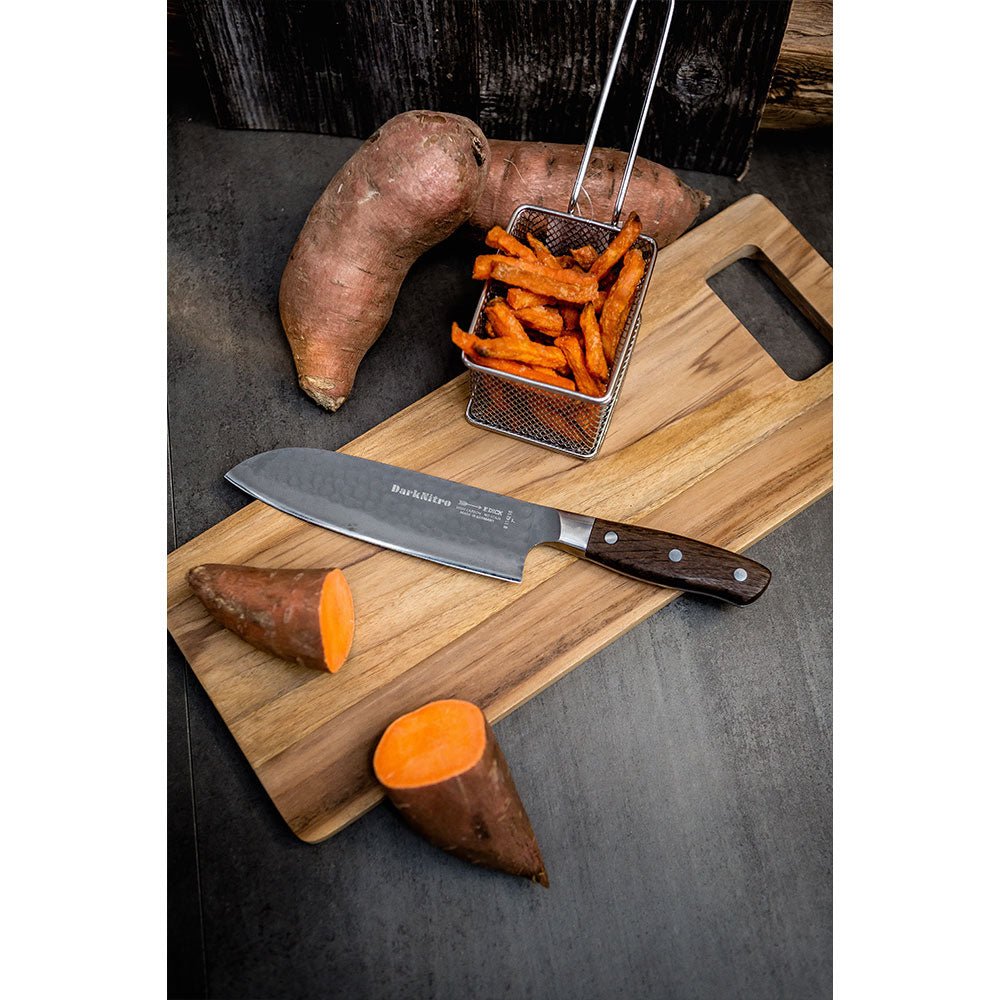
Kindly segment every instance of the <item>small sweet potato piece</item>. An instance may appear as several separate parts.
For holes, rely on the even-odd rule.
[[[476,344],[480,341],[475,336],[461,329],[457,323],[453,322],[452,325],[451,338],[454,344],[460,348],[465,353],[471,355],[476,353]]]
[[[553,305],[558,301],[553,297],[532,292],[516,287],[510,287],[507,293],[507,300],[512,309],[517,310],[542,305]]]
[[[531,879],[547,887],[549,882],[535,834],[496,738],[480,708],[467,701],[450,699],[432,702],[395,720],[387,727],[376,748],[373,761],[374,773],[393,804],[410,826],[432,844],[471,863]]]
[[[642,231],[641,222],[636,213],[632,212],[621,229],[604,252],[600,254],[590,267],[588,273],[599,280],[605,276],[618,262],[632,246]]]
[[[535,255],[531,249],[523,244],[500,226],[495,226],[485,235],[485,241],[488,246],[501,250],[512,256],[535,261]]]
[[[563,368],[566,363],[564,355],[558,349],[534,342],[530,340],[523,341],[510,337],[499,337],[491,339],[478,338],[462,330],[457,323],[452,322],[452,341],[475,360],[481,357],[499,360],[514,361],[524,364],[553,369]]]
[[[490,277],[493,265],[495,261],[503,259],[502,255],[480,255],[475,258],[472,274],[472,278],[476,280],[486,280]]]
[[[216,621],[254,646],[287,660],[322,671],[336,672],[347,659],[353,640],[355,621],[352,595],[344,574],[338,569],[269,569],[238,565],[206,564],[192,568],[186,577],[189,586]]]
[[[593,303],[588,303],[580,313],[580,328],[584,339],[586,364],[591,373],[596,377],[606,381],[610,375],[604,352],[600,327]]]
[[[570,254],[574,261],[585,270],[589,269],[597,258],[598,254],[595,248],[589,244],[579,248],[571,249]]]
[[[521,321],[503,298],[493,298],[487,304],[485,308],[488,319],[498,337],[510,337],[517,340],[531,341]]]
[[[521,362],[526,364],[555,369],[562,368],[566,363],[563,353],[555,347],[551,347],[531,341],[524,342],[511,338],[500,337],[493,339],[477,339],[475,343],[475,352],[484,357]]]
[[[513,285],[545,295],[550,295],[563,301],[583,304],[593,299],[598,294],[598,283],[596,278],[562,269],[551,268],[541,264],[507,258],[493,258],[490,270],[490,276],[509,285]]]
[[[546,334],[557,334],[563,330],[563,318],[559,309],[546,306],[534,306],[519,310],[515,314],[518,320],[526,326]]]
[[[535,258],[541,263],[550,267],[562,267],[561,263],[548,249],[543,242],[530,233],[526,233],[526,237],[527,241],[534,252]]]
[[[555,344],[564,354],[572,372],[578,392],[597,397],[603,394],[602,388],[586,367],[582,348],[579,339],[575,336],[564,336],[556,339]]]
[[[579,323],[581,312],[578,308],[568,305],[564,305],[558,308],[563,320],[564,329],[568,331],[579,329]]]
[[[575,389],[575,382],[558,374],[554,370],[507,360],[487,358],[474,353],[469,358],[479,365],[499,371],[520,376],[527,379],[571,390]]]
[[[600,319],[602,339],[605,355],[610,366],[613,362],[618,343],[636,291],[645,271],[645,263],[640,250],[630,250],[625,256],[619,277],[609,292]]]

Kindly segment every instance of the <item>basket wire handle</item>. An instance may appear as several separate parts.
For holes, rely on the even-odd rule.
[[[578,200],[589,165],[600,124],[632,16],[639,0],[630,0],[607,74],[567,209],[567,214],[575,214]],[[667,0],[667,14],[655,62],[651,72],[640,116],[617,196],[611,221],[612,225],[618,225],[642,134],[658,76],[675,7],[675,0]]]

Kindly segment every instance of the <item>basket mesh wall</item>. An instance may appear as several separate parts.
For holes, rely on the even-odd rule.
[[[472,382],[467,418],[474,424],[584,458],[594,457],[600,447],[622,384],[638,331],[641,306],[656,254],[656,243],[650,237],[640,236],[636,247],[642,252],[646,267],[620,339],[608,393],[600,399],[533,383],[477,366],[466,359]],[[517,210],[507,231],[524,242],[528,232],[539,238],[556,257],[571,250],[590,243],[599,253],[606,249],[618,231],[615,227],[549,210],[526,206]],[[483,306],[492,296],[505,294],[506,286],[491,279],[487,283],[473,319],[471,330],[476,336],[485,336],[485,313]]]

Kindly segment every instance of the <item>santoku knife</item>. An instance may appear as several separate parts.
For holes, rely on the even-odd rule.
[[[263,453],[243,461],[225,475],[230,482],[270,505],[309,522],[372,543],[452,567],[513,582],[521,582],[527,552],[537,544],[551,544],[584,559],[648,583],[706,595],[744,606],[757,599],[768,586],[771,571],[746,557],[695,540],[641,526],[615,522],[535,504],[447,480],[336,452],[306,448],[283,448]]]

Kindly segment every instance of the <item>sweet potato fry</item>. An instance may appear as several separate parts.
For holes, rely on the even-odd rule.
[[[604,380],[608,380],[609,372],[602,342],[601,331],[593,303],[588,303],[580,314],[580,327],[584,340],[586,364],[591,373],[596,377]]]
[[[560,376],[554,370],[507,360],[487,358],[477,354],[472,356],[472,360],[481,366],[516,375],[539,382],[571,390],[575,390],[575,384],[571,379]]]
[[[514,285],[544,295],[551,295],[565,302],[583,304],[595,298],[598,292],[597,280],[589,275],[577,274],[568,270],[551,268],[538,263],[497,257],[491,259],[490,276],[509,285]]]
[[[491,275],[493,263],[498,260],[509,259],[499,255],[480,255],[475,258],[472,274],[473,279],[480,280],[487,280]]]
[[[602,343],[608,364],[612,364],[621,334],[635,294],[645,270],[645,263],[639,250],[630,250],[624,257],[622,269],[617,281],[608,294],[600,319]]]
[[[568,331],[579,329],[579,325],[580,309],[573,306],[564,305],[559,307],[559,311],[562,317],[564,328]]]
[[[512,309],[516,310],[539,306],[554,305],[557,301],[554,297],[531,292],[517,287],[510,287],[507,293],[507,300]]]
[[[589,269],[593,264],[598,256],[596,249],[592,246],[588,244],[579,248],[570,249],[570,254],[575,263],[585,270]]]
[[[599,290],[596,297],[592,301],[597,315],[599,316],[602,312],[607,296],[607,290]]]
[[[454,344],[459,347],[465,353],[471,355],[475,350],[475,346],[478,341],[473,335],[462,330],[457,323],[453,322],[452,325],[451,338]]]
[[[561,311],[553,307],[541,306],[534,306],[516,311],[515,316],[522,324],[540,332],[551,335],[562,333],[564,323]]]
[[[588,274],[600,280],[625,254],[632,246],[641,232],[641,222],[636,213],[632,211],[621,230],[604,252],[600,254],[590,267]]]
[[[601,387],[588,370],[586,366],[579,338],[575,336],[558,337],[555,343],[557,348],[562,351],[572,372],[578,391],[591,396],[599,396],[603,393]]]
[[[475,351],[484,357],[501,360],[516,361],[526,364],[558,370],[568,362],[562,350],[530,341],[525,342],[509,338],[501,337],[490,340],[476,340]]]
[[[559,261],[548,249],[541,241],[529,232],[526,236],[526,240],[534,252],[535,258],[541,263],[550,267],[561,267]]]
[[[489,257],[492,262],[491,271],[491,276],[512,285],[518,285],[517,281],[509,281],[495,272],[498,267],[505,274],[537,275],[550,278],[562,282],[592,288],[596,279],[586,274],[576,271],[572,271],[555,266],[549,266],[536,261],[517,260],[504,256]],[[522,284],[518,286],[531,291],[530,287]]]
[[[505,300],[500,298],[493,298],[486,305],[485,310],[489,321],[499,337],[508,337],[529,343],[530,339],[521,322]]]
[[[486,234],[485,241],[488,246],[501,250],[512,256],[528,260],[535,260],[536,256],[533,251],[499,226],[495,226]]]
[[[523,364],[552,369],[563,369],[567,363],[566,357],[559,349],[527,340],[523,341],[509,337],[499,337],[492,339],[479,338],[462,330],[457,323],[452,323],[452,341],[475,360],[482,358],[519,362]]]

